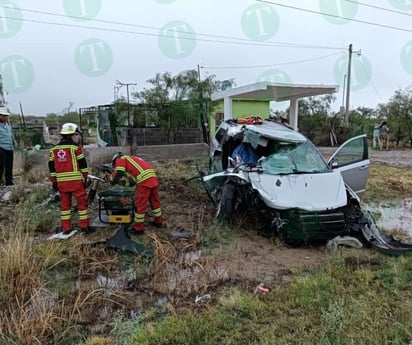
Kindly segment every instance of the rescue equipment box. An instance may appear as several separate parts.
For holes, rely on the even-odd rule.
[[[134,187],[117,187],[119,186],[100,192],[99,193],[99,219],[102,223],[127,224],[133,222],[134,218]]]

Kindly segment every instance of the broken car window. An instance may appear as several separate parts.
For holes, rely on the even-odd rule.
[[[298,143],[287,143],[275,142],[273,145],[273,149],[272,153],[261,161],[263,173],[274,175],[281,174],[310,173],[323,173],[328,171],[329,169],[326,163],[314,146],[310,142]]]

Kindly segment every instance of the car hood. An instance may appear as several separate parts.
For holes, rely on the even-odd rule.
[[[308,211],[322,211],[334,209],[347,205],[346,187],[339,171],[331,171],[326,173],[306,174],[274,175],[264,174],[257,172],[247,172],[243,171],[235,172],[226,171],[214,174],[203,176],[203,180],[207,183],[223,177],[228,178],[236,178],[251,184],[252,188],[258,192],[261,198],[269,208],[283,210],[297,208]]]
[[[332,171],[327,173],[307,174],[273,175],[253,173],[249,173],[249,179],[252,186],[260,195],[262,199],[268,207],[275,209],[286,209],[297,208],[309,211],[322,211],[341,207],[347,204],[346,188],[341,173]]]

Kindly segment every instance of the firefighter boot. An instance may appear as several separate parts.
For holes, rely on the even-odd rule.
[[[130,234],[138,236],[144,234],[144,223],[135,223],[134,225],[129,232]]]
[[[164,227],[163,226],[163,219],[161,215],[160,217],[156,217],[150,224],[155,227],[160,228]]]

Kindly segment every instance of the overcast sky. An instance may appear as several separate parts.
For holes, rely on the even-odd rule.
[[[0,68],[9,109],[18,114],[20,101],[25,115],[34,114],[61,113],[71,105],[71,110],[111,103],[115,98],[116,81],[129,85],[129,93],[149,87],[146,81],[157,73],[170,72],[175,74],[188,69],[200,69],[201,78],[214,73],[219,80],[234,79],[237,86],[263,81],[302,84],[340,85],[334,106],[336,110],[343,104],[349,53],[349,44],[353,44],[350,104],[351,109],[361,106],[374,107],[379,103],[386,103],[398,88],[404,89],[412,83],[412,0],[203,0],[0,0]],[[123,85],[116,95],[126,97],[127,86]]]

